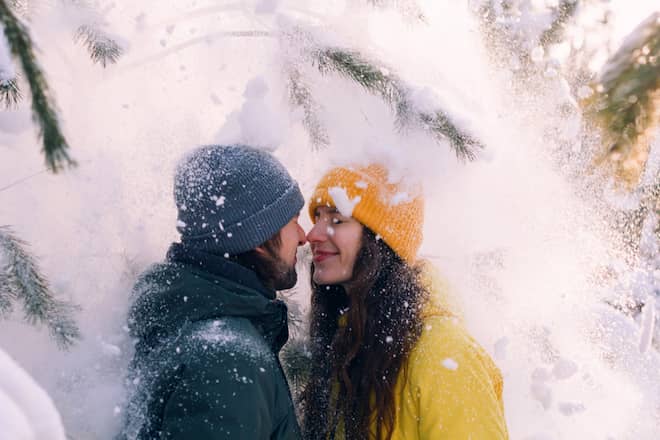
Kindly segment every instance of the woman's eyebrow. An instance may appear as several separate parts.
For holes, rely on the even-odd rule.
[[[335,207],[327,207],[327,210],[325,210],[325,213],[330,215],[339,213],[338,209]],[[316,208],[314,211],[314,216],[317,217],[321,215],[319,208]]]

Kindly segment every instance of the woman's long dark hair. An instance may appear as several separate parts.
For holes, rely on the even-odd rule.
[[[311,376],[302,396],[304,415],[303,429],[305,438],[314,440],[333,438],[339,420],[343,420],[343,429],[347,440],[360,440],[372,438],[370,427],[372,420],[376,422],[376,439],[391,438],[395,421],[394,388],[398,377],[423,328],[421,313],[430,293],[420,281],[419,270],[405,263],[391,248],[365,227],[363,231],[362,246],[358,254],[352,277],[353,281],[347,289],[337,285],[317,285],[312,281],[312,314],[310,328],[312,347],[312,365]],[[339,325],[337,321],[342,314],[346,315],[346,325]]]

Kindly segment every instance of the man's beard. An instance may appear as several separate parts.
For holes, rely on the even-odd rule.
[[[274,290],[284,290],[293,288],[297,282],[297,274],[295,266],[290,266],[276,254],[272,252],[268,252],[268,255],[262,257],[262,264],[257,269],[258,275],[267,286]]]

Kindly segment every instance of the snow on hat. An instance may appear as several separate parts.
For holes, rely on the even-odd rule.
[[[422,240],[422,232],[424,213],[424,203],[420,194],[411,195],[403,189],[401,185],[388,181],[388,171],[383,167],[375,164],[365,167],[339,167],[332,169],[323,176],[316,188],[310,201],[309,212],[311,219],[315,220],[315,209],[320,206],[335,206],[342,215],[351,216],[377,234],[403,259],[409,263],[414,263]]]
[[[178,213],[177,227],[183,243],[209,250],[232,254],[238,254],[255,248],[268,240],[300,212],[304,204],[304,199],[297,184],[279,161],[267,152],[242,145],[212,145],[198,148],[185,156],[176,169],[174,188],[174,195]]]

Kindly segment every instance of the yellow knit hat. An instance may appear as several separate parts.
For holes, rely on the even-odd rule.
[[[320,206],[335,206],[344,216],[348,210],[351,216],[377,234],[404,260],[410,264],[414,263],[422,240],[424,205],[422,197],[418,194],[410,195],[401,189],[400,185],[388,182],[388,171],[380,165],[371,165],[366,167],[352,168],[339,167],[332,169],[322,177],[315,190],[310,202],[309,213],[313,223],[316,208]]]

